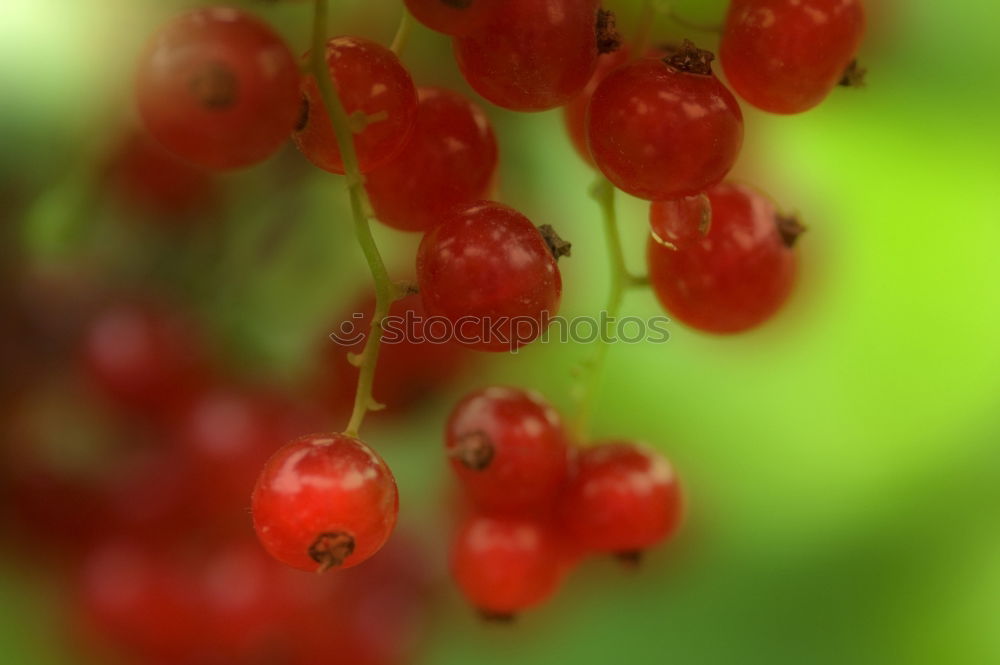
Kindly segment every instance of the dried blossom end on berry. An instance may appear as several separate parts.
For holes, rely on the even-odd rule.
[[[308,554],[318,565],[317,572],[322,573],[339,566],[355,551],[355,539],[347,532],[328,532],[320,534],[309,548]]]
[[[667,48],[667,55],[663,58],[663,62],[677,71],[700,75],[712,75],[712,63],[716,57],[711,51],[700,49],[690,40],[685,39],[679,46],[672,46]]]

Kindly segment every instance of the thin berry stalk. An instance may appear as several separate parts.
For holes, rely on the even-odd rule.
[[[604,310],[606,317],[593,355],[581,365],[581,380],[575,429],[581,440],[586,437],[613,331],[626,289],[648,286],[648,278],[634,275],[628,270],[621,241],[615,204],[615,188],[607,179],[600,177],[592,187],[591,194],[601,208],[604,232],[609,262],[609,286],[608,299]]]
[[[353,410],[343,434],[356,437],[367,412],[380,408],[372,396],[372,389],[383,330],[382,325],[392,303],[403,295],[402,291],[391,279],[372,234],[367,211],[371,209],[364,186],[364,182],[353,140],[351,121],[332,84],[325,56],[326,50],[327,0],[315,0],[310,67],[329,115],[343,161],[357,240],[371,272],[375,288],[376,302],[368,339],[358,359],[359,375]]]

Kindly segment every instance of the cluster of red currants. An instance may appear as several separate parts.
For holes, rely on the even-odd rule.
[[[424,232],[415,262],[421,308],[454,324],[459,342],[482,351],[507,351],[532,341],[559,307],[563,283],[556,262],[567,244],[506,205],[487,200],[498,161],[495,136],[482,110],[454,91],[417,87],[394,51],[362,38],[344,35],[325,42],[320,79],[302,72],[290,50],[267,25],[239,9],[215,8],[189,11],[158,31],[142,59],[137,82],[138,110],[151,136],[173,154],[209,169],[232,169],[262,161],[290,137],[314,165],[347,177],[355,199],[366,195],[377,218],[395,229]],[[679,320],[706,332],[731,333],[753,328],[775,313],[791,292],[796,266],[791,247],[803,227],[750,187],[723,182],[741,151],[745,121],[736,98],[712,71],[713,54],[685,42],[651,49],[644,44],[622,45],[613,17],[597,0],[405,0],[410,12],[427,26],[451,36],[460,71],[477,93],[497,106],[523,112],[565,107],[567,127],[578,149],[616,188],[650,202],[649,280],[665,308]],[[634,552],[663,539],[677,524],[680,497],[670,468],[659,456],[629,443],[599,445],[573,454],[554,414],[534,397],[492,389],[463,401],[449,425],[448,449],[480,512],[460,532],[453,556],[456,578],[476,605],[502,615],[532,605],[548,595],[576,550]],[[275,558],[304,571],[354,566],[378,551],[393,529],[399,504],[395,482],[385,462],[348,427],[348,433],[304,436],[285,445],[266,462],[253,493],[253,517],[259,539]],[[857,78],[853,60],[865,26],[859,0],[732,0],[721,40],[721,60],[732,88],[749,103],[769,111],[793,114],[815,106],[842,80]],[[492,340],[476,336],[484,321],[501,322]],[[514,327],[527,320],[531,335]],[[569,534],[555,537],[556,522]]]
[[[65,583],[74,633],[85,646],[122,662],[190,664],[278,662],[305,665],[328,662],[331,657],[361,665],[398,665],[408,659],[414,645],[413,630],[428,603],[429,579],[426,559],[418,546],[400,533],[364,568],[324,580],[289,569],[266,554],[256,542],[247,522],[247,490],[276,446],[301,431],[315,428],[322,419],[296,397],[250,385],[217,366],[202,334],[178,310],[147,296],[87,304],[65,347],[47,348],[46,353],[70,356],[64,364],[73,372],[35,373],[11,400],[3,400],[0,519],[32,561],[51,563],[48,573]],[[68,306],[60,310],[59,324],[65,325]],[[33,329],[45,332],[45,322],[36,322]],[[67,305],[50,299],[43,306]]]
[[[445,448],[452,467],[473,508],[466,516],[451,545],[451,570],[466,598],[488,618],[507,618],[544,601],[556,591],[565,573],[586,553],[608,553],[633,561],[640,553],[672,536],[682,518],[682,497],[677,478],[668,460],[649,448],[631,441],[612,441],[579,448],[572,444],[558,413],[538,395],[520,389],[492,387],[469,394],[456,405],[446,427]]]

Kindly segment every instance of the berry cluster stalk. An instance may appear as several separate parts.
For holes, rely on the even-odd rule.
[[[372,388],[383,330],[382,323],[388,314],[390,305],[406,293],[392,281],[372,235],[368,212],[370,208],[353,140],[352,122],[332,85],[326,58],[327,0],[315,0],[310,67],[329,115],[343,161],[357,240],[370,269],[375,287],[376,302],[369,335],[363,351],[353,361],[359,366],[359,375],[353,410],[344,434],[355,438],[367,412],[380,408],[372,396]]]
[[[606,315],[596,349],[591,357],[582,363],[576,426],[576,432],[583,440],[588,432],[590,419],[612,334],[611,327],[616,323],[626,289],[642,287],[648,284],[647,278],[634,275],[627,268],[619,232],[615,200],[615,188],[605,177],[600,177],[591,188],[591,194],[601,208],[605,240],[608,251],[610,278],[608,298],[604,311]]]

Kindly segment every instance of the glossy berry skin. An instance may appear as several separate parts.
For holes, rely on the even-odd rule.
[[[174,19],[155,34],[141,58],[136,81],[136,92],[139,114],[151,135],[167,149],[181,158],[209,169],[234,169],[263,161],[277,150],[289,137],[299,113],[299,69],[294,57],[279,36],[263,22],[241,10],[220,7],[192,10]]]
[[[445,430],[445,447],[452,469],[478,510],[491,514],[537,515],[546,513],[553,506],[568,474],[570,449],[562,423],[556,411],[535,393],[513,388],[491,387],[467,395],[453,409]]]
[[[583,89],[596,67],[598,54],[596,28],[598,0],[506,0],[483,26],[471,34],[454,40],[454,51],[460,69],[467,82],[482,96],[498,106],[517,111],[541,111],[565,104]]]
[[[428,87],[418,89],[419,105],[414,133],[400,154],[389,163],[371,172],[366,180],[366,187],[377,218],[389,226],[406,231],[426,231],[441,221],[444,212],[455,205],[474,202],[487,196],[497,165],[497,144],[490,122],[480,108],[457,93],[441,88]]]
[[[175,412],[203,383],[206,372],[198,339],[188,324],[179,317],[157,305],[122,302],[107,307],[97,313],[84,332],[81,351],[83,369],[93,388],[115,406],[142,416],[163,417]]]
[[[632,554],[656,545],[671,535],[679,525],[682,515],[682,495],[675,473],[670,464],[662,455],[642,445],[624,440],[593,445],[580,451],[574,476],[563,497],[563,523],[569,536],[580,546],[592,552]]]
[[[475,514],[462,525],[452,543],[450,561],[452,574],[458,586],[469,602],[488,617],[505,618],[540,604],[549,598],[558,588],[563,572],[560,547],[552,531],[544,524],[527,519],[511,518],[495,518]]]
[[[782,114],[800,113],[819,105],[839,82],[858,51],[865,31],[865,13],[861,0],[734,0],[730,5],[720,46],[720,58],[727,77],[734,91],[752,105],[766,111]]]
[[[428,314],[443,316],[454,324],[457,342],[475,349],[496,352],[515,349],[535,339],[558,309],[562,287],[560,274],[552,254],[539,232],[527,218],[511,208],[495,202],[479,202],[451,210],[443,222],[425,235],[418,250],[417,274],[420,293]]]
[[[600,83],[592,98],[587,119],[587,134],[590,151],[597,166],[616,187],[639,198],[661,200],[696,194],[722,180],[732,167],[740,151],[743,137],[743,118],[737,101],[714,75],[683,72],[657,59],[640,59],[617,69]]]
[[[332,567],[348,568],[363,562],[379,550],[392,532],[398,512],[398,495],[394,478],[383,460],[370,448],[358,439],[340,434],[306,436],[286,444],[273,455],[263,468],[252,495],[253,523],[259,539],[267,551],[278,560],[300,570],[321,572]]]
[[[649,240],[647,256],[652,287],[663,307],[680,322],[699,330],[719,334],[738,333],[755,327],[772,317],[787,299],[792,290],[797,270],[796,254],[786,245],[778,226],[780,221],[773,203],[766,197],[749,187],[725,182],[707,191],[712,209],[712,224],[706,236],[695,231],[698,221],[693,217],[674,216],[678,210],[668,204],[654,203],[650,211],[655,235]],[[673,245],[661,244],[656,237],[670,238]]]
[[[627,62],[629,58],[629,51],[624,47],[616,51],[601,55],[598,60],[597,67],[584,89],[565,105],[563,109],[564,124],[573,146],[581,158],[591,166],[595,166],[587,143],[586,126],[586,117],[589,104],[598,85],[613,71]]]
[[[326,46],[326,59],[334,87],[348,116],[359,113],[367,117],[367,125],[353,136],[361,173],[366,173],[388,162],[400,152],[411,136],[417,117],[417,93],[410,75],[393,52],[377,43],[358,37],[343,36],[330,39]],[[300,150],[317,166],[333,173],[344,174],[344,165],[327,110],[314,77],[306,76],[301,84],[304,102],[300,119],[293,137]]]
[[[431,29],[452,36],[468,34],[485,23],[498,5],[502,4],[502,0],[404,0],[406,7],[419,22]]]

